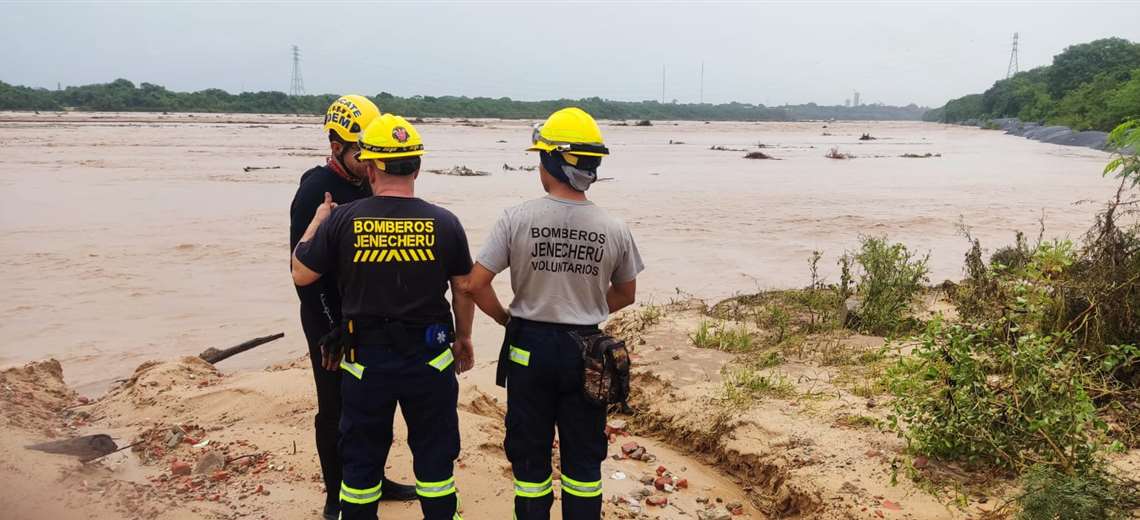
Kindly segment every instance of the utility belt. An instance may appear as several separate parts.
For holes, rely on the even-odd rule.
[[[355,349],[362,347],[387,349],[404,357],[410,357],[426,351],[436,351],[450,346],[455,340],[454,326],[449,322],[426,325],[413,324],[399,320],[373,317],[356,317],[343,320],[341,325],[322,338],[321,346],[331,352],[340,352],[351,362],[355,362]]]
[[[571,338],[580,350],[583,360],[582,389],[583,395],[588,402],[601,406],[623,403],[627,400],[629,392],[630,362],[627,348],[624,342],[604,333],[595,326],[570,325],[532,321],[513,317],[507,325],[496,371],[496,384],[505,388],[512,344],[521,328],[530,327],[552,328],[563,332]]]

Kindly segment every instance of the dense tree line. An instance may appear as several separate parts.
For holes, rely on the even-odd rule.
[[[972,94],[949,101],[945,106],[928,112],[923,118],[928,121],[955,122],[1011,117],[1029,121],[1068,126],[1076,130],[1093,129],[1107,131],[1126,120],[1140,116],[1140,44],[1119,38],[1107,38],[1069,47],[1054,57],[1051,65],[1039,67],[996,82],[991,88],[980,94]]]
[[[847,119],[918,120],[927,109],[913,105],[904,107],[865,105],[856,107],[822,106],[814,104],[768,107],[743,103],[707,104],[662,103],[655,101],[630,102],[609,100],[596,97],[573,100],[521,101],[504,98],[445,96],[421,96],[401,97],[383,92],[371,97],[383,111],[414,117],[448,117],[526,119],[541,119],[557,109],[571,105],[579,106],[601,119],[636,120],[783,121],[809,119]],[[254,113],[321,114],[337,96],[331,94],[291,96],[275,91],[232,94],[220,89],[210,89],[194,92],[177,92],[149,83],[134,84],[123,78],[110,83],[68,87],[61,90],[34,89],[0,82],[0,110],[51,110]]]

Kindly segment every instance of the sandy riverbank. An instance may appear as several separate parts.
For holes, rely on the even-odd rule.
[[[318,517],[323,495],[310,427],[315,409],[307,360],[228,376],[195,357],[174,361],[146,363],[104,397],[88,401],[66,386],[58,362],[41,362],[0,372],[0,456],[3,460],[0,508],[11,519],[216,519],[261,518],[309,520]],[[660,465],[678,478],[687,479],[688,487],[668,495],[671,505],[663,507],[633,506],[627,501],[606,504],[611,517],[624,518],[636,509],[663,519],[693,518],[702,496],[724,515],[728,504],[741,503],[740,518],[761,518],[750,499],[732,477],[649,438],[617,434],[611,444],[611,455],[621,457],[621,445],[635,441],[655,456],[654,462],[610,458],[602,465],[607,497],[634,497],[643,477],[655,476]],[[464,383],[460,400],[463,447],[456,471],[466,519],[509,518],[513,497],[509,467],[502,450],[504,406],[498,391]],[[26,450],[25,445],[91,433],[108,433],[122,446],[142,441],[140,445],[84,466],[73,457]],[[410,453],[403,446],[406,435],[399,421],[388,474],[399,481],[412,481]],[[420,518],[419,506],[413,503],[384,503],[383,516],[394,520]],[[180,477],[172,468],[177,463],[187,463],[194,473]],[[198,468],[204,459],[215,456],[226,465]]]

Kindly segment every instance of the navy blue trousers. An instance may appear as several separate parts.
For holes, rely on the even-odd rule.
[[[393,439],[392,432],[395,410],[398,403],[408,428],[408,444],[412,454],[417,491],[425,520],[458,520],[458,500],[452,466],[460,451],[457,408],[458,386],[450,350],[428,351],[407,358],[383,347],[362,346],[355,349],[355,364],[348,358],[342,365],[342,410],[340,424],[340,448],[344,472],[340,492],[342,520],[376,520],[377,502],[383,492],[384,469]]]
[[[505,450],[512,467],[515,483],[515,515],[518,520],[548,520],[553,502],[551,457],[554,434],[557,427],[561,456],[562,519],[567,520],[598,520],[601,515],[602,501],[601,464],[607,453],[607,437],[605,433],[606,408],[587,402],[582,394],[582,360],[580,348],[568,333],[570,327],[532,322],[522,322],[511,339],[507,385],[508,399]]]

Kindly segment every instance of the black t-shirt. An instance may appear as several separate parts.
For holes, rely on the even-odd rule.
[[[290,259],[294,249],[310,223],[318,206],[324,202],[324,193],[329,192],[336,204],[344,204],[370,196],[372,192],[367,184],[356,185],[338,175],[326,166],[316,166],[303,174],[290,208]],[[303,313],[322,314],[328,318],[330,330],[341,319],[341,308],[335,273],[329,273],[316,283],[302,287],[296,287]]]
[[[373,196],[335,208],[329,218],[321,224],[313,238],[297,247],[297,257],[306,266],[318,273],[337,275],[344,316],[350,318],[370,317],[392,319],[414,324],[426,324],[451,321],[451,308],[445,296],[450,277],[468,274],[473,266],[465,233],[457,217],[447,210],[417,198]]]

